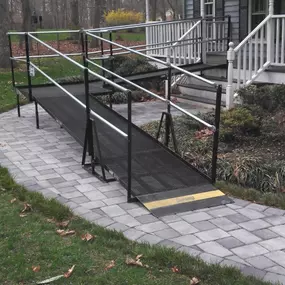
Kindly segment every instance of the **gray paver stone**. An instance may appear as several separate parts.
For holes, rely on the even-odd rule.
[[[195,249],[191,247],[187,246],[183,246],[179,248],[179,251],[181,251],[195,257],[199,256],[202,252],[201,250]]]
[[[270,273],[267,273],[264,277],[264,281],[268,281],[274,283],[285,284],[285,276],[283,275],[281,275],[269,272]]]
[[[209,253],[220,257],[224,257],[232,255],[232,253],[227,249],[221,245],[216,242],[212,241],[210,242],[198,244],[199,249],[200,248],[207,253]]]
[[[261,246],[257,244],[249,244],[251,245],[247,245],[239,247],[232,249],[233,252],[240,257],[240,258],[245,259],[256,256],[262,255],[268,253],[268,250],[267,250]]]
[[[134,227],[140,225],[140,223],[134,218],[130,215],[128,214],[120,216],[119,217],[115,217],[114,220],[125,225],[129,227]]]
[[[261,212],[265,211],[268,207],[268,206],[258,204],[252,203],[249,204],[249,205],[245,207],[245,209],[249,209]]]
[[[277,215],[281,216],[285,214],[285,210],[283,210],[276,208],[268,208],[268,209],[264,211],[264,215],[265,214],[269,216],[275,215],[279,216]]]
[[[263,270],[264,269],[275,266],[276,264],[266,257],[264,256],[257,256],[247,259],[246,261],[256,268]]]
[[[274,266],[266,269],[266,271],[278,274],[285,275],[285,268],[281,266],[277,266],[279,265],[275,266]]]
[[[181,221],[181,217],[180,217],[176,215],[168,215],[163,217],[160,219],[166,223],[171,223]]]
[[[231,236],[229,234],[222,230],[217,228],[212,230],[201,232],[195,234],[197,237],[203,241],[211,241],[227,237]]]
[[[199,222],[191,223],[192,226],[196,228],[200,231],[204,231],[214,229],[217,227],[209,221],[201,221]]]
[[[240,228],[238,227],[240,226],[236,224],[224,217],[220,218],[217,218],[209,221],[212,223],[223,230],[228,231],[236,229]]]
[[[263,230],[259,230],[252,232],[253,234],[259,237],[263,240],[271,239],[277,237],[278,235],[270,230],[268,229],[261,229]]]
[[[285,224],[285,216],[280,216],[274,215],[276,216],[271,216],[265,219],[268,222],[274,226],[281,225],[281,224]]]
[[[254,210],[243,208],[244,209],[239,209],[236,211],[243,215],[249,218],[250,219],[259,219],[264,217],[265,215],[262,213]]]
[[[224,259],[226,260],[223,260],[220,264],[221,266],[228,267],[232,267],[240,269],[245,268],[243,267],[247,266],[241,263],[236,262],[232,260]]]
[[[180,236],[180,234],[174,230],[172,229],[163,229],[165,230],[156,231],[154,234],[164,239],[168,239],[169,240],[176,237]]]
[[[134,241],[136,240],[145,234],[144,232],[137,230],[133,228],[131,228],[127,230],[124,233],[125,237],[129,239]]]
[[[234,223],[238,224],[244,222],[249,221],[249,218],[241,214],[234,214],[236,215],[231,215],[227,216],[227,220],[228,219]]]
[[[285,237],[285,225],[278,225],[280,226],[275,226],[270,228],[270,230],[280,235],[281,236]]]
[[[159,241],[159,245],[164,246],[170,248],[178,249],[182,247],[181,244],[178,244],[172,241],[168,240],[164,240],[160,242]]]
[[[248,244],[261,241],[262,240],[258,237],[254,235],[246,230],[242,229],[237,229],[239,230],[236,230],[229,232],[230,235],[236,238],[242,242],[246,244]]]
[[[270,227],[271,225],[265,221],[260,219],[256,219],[258,220],[254,220],[239,224],[240,226],[249,231],[253,231]]]
[[[64,198],[68,199],[80,197],[84,196],[81,194],[83,193],[81,193],[78,191],[72,191],[74,192],[63,193],[61,194]]]
[[[259,279],[263,279],[266,273],[265,271],[258,269],[255,268],[250,266],[250,267],[247,266],[243,268],[242,267],[241,271],[244,275],[249,276],[253,276]]]
[[[106,196],[99,191],[93,190],[94,191],[85,192],[84,195],[92,201],[101,200],[106,199]]]
[[[159,237],[151,234],[145,234],[145,235],[139,238],[138,241],[148,243],[152,245],[157,244],[163,240]]]
[[[193,213],[183,216],[180,217],[188,222],[191,223],[207,220],[211,219],[212,217],[208,214],[204,212],[199,212],[197,213]]]
[[[175,230],[181,234],[184,235],[190,234],[198,232],[198,230],[194,227],[188,223],[184,221],[177,221],[179,222],[169,223],[168,225]]]
[[[197,245],[197,244],[201,243],[201,240],[196,237],[197,236],[191,235],[186,235],[179,237],[178,237],[171,240],[182,245],[187,246]]]
[[[90,210],[86,208],[80,206],[76,208],[72,211],[77,215],[82,215],[90,212]]]
[[[120,232],[123,232],[127,230],[128,228],[129,227],[121,223],[114,223],[110,225],[106,228],[108,229],[113,230]]]
[[[223,258],[207,253],[203,253],[198,257],[200,258],[205,262],[211,264],[218,264],[222,262],[223,260]]]
[[[150,214],[146,215],[136,217],[137,220],[142,224],[150,223],[159,221],[159,219]]]
[[[90,212],[87,213],[82,215],[87,221],[95,223],[98,219],[102,218],[102,216],[96,213]]]
[[[265,255],[267,257],[273,261],[278,265],[285,267],[285,252],[281,251],[273,251],[275,252],[270,252]]]
[[[208,211],[208,214],[212,215],[214,217],[223,217],[236,214],[236,211],[228,208],[229,207],[223,207],[225,208],[214,210]]]
[[[131,216],[136,217],[148,214],[150,213],[145,209],[141,207],[137,208],[136,208],[129,210],[126,211],[131,215]]]
[[[114,223],[115,222],[111,219],[107,217],[103,217],[103,218],[97,220],[96,223],[97,224],[100,226],[105,227],[106,227]]]
[[[102,207],[101,210],[106,213],[109,217],[115,217],[120,216],[126,214],[126,212],[117,205],[114,205],[110,206]]]
[[[100,208],[106,206],[102,201],[98,200],[99,201],[94,201],[83,203],[80,205],[86,208],[92,210],[90,209]]]
[[[282,250],[285,249],[285,238],[281,237],[276,237],[278,238],[275,238],[263,241],[259,243],[262,246],[270,251]]]
[[[233,249],[231,248],[239,247],[244,245],[244,243],[243,243],[239,240],[233,237],[225,237],[227,238],[220,239],[216,241],[224,247],[228,249]]]
[[[168,228],[168,226],[164,223],[160,221],[152,223],[151,223],[138,226],[138,227],[135,228],[142,231],[143,231],[147,233],[151,233]]]

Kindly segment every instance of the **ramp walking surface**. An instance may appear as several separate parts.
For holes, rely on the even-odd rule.
[[[159,216],[180,212],[202,208],[216,206],[230,202],[230,199],[212,185],[208,179],[174,153],[136,126],[132,123],[132,194],[140,200],[154,215]],[[33,89],[33,96],[44,109],[57,120],[60,121],[70,134],[83,146],[84,141],[86,122],[86,116],[85,109],[63,92],[53,87],[38,87]],[[101,150],[104,165],[114,172],[118,179],[126,189],[127,187],[127,152],[128,150],[127,139],[123,137],[97,119],[93,118],[96,124],[99,140],[99,146]],[[125,118],[101,103],[96,99],[90,96],[90,105],[91,109],[106,120],[126,133],[127,133],[128,122]],[[85,103],[85,95],[77,89],[72,92],[72,88],[68,87],[69,91],[81,101]]]

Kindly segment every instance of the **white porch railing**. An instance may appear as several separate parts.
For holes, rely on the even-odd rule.
[[[149,55],[157,57],[167,57],[167,53],[166,49],[170,42],[171,45],[180,39],[183,35],[193,27],[198,20],[189,19],[191,20],[176,21],[170,22],[162,22],[161,25],[157,25],[148,27],[146,27],[146,33],[147,37],[146,40],[147,46],[152,49],[148,52]]]
[[[270,14],[234,49],[233,43],[230,43],[227,57],[228,63],[228,80],[226,102],[227,108],[232,108],[234,104],[234,98],[238,96],[233,87],[233,80],[236,79],[237,89],[248,86],[257,80],[260,75],[270,66],[281,66],[285,67],[285,15],[274,15]],[[235,73],[234,64],[236,64],[236,71]]]

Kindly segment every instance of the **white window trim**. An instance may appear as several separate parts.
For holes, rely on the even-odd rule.
[[[212,17],[215,18],[216,14],[216,0],[212,0],[212,3],[207,3],[205,2],[204,4],[205,8],[204,6],[205,12],[205,16],[207,16],[206,13],[206,6],[209,5],[213,5],[213,13]]]
[[[249,34],[252,30],[252,9],[253,11],[252,6],[252,0],[249,0],[248,18],[248,32]],[[265,15],[266,17],[269,13],[269,2],[270,1],[266,0],[266,15]]]

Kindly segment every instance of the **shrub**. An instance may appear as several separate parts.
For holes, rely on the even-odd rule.
[[[265,85],[260,87],[253,85],[246,87],[239,90],[238,93],[242,100],[244,104],[260,106],[262,109],[270,112],[274,112],[280,109],[285,109],[285,85]]]
[[[227,142],[233,141],[235,138],[246,135],[259,135],[260,131],[261,123],[259,118],[254,116],[250,110],[244,107],[238,107],[221,113],[221,130],[220,135],[222,141]]]
[[[113,10],[106,13],[104,17],[107,25],[110,26],[126,25],[133,24],[141,23],[143,20],[143,13],[138,13],[140,12],[126,10],[120,9],[116,10]]]

